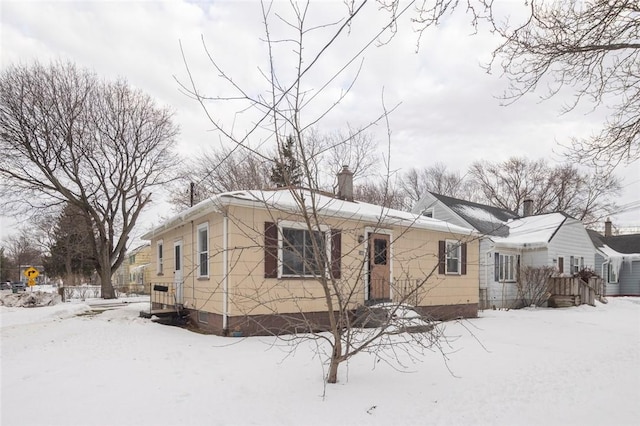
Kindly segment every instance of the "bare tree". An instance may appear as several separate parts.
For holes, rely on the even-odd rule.
[[[224,192],[253,189],[265,189],[273,186],[270,180],[271,168],[271,162],[249,151],[220,147],[200,153],[195,159],[187,160],[185,169],[189,172],[170,184],[169,190],[171,203],[178,209],[184,208],[217,194]]]
[[[354,186],[354,198],[360,201],[395,209],[402,210],[408,210],[411,206],[407,204],[404,194],[391,185],[383,178],[376,180],[371,180]]]
[[[603,174],[582,172],[572,165],[551,166],[544,160],[531,161],[525,158],[513,158],[506,161],[494,163],[486,161],[474,163],[470,168],[469,174],[489,204],[516,212],[520,210],[525,200],[529,199],[533,201],[533,214],[538,214],[562,211],[588,224],[596,222],[609,214],[614,208],[613,200],[621,188],[619,180],[610,174]]]
[[[301,182],[283,182],[292,205],[285,210],[268,198],[257,200],[247,194],[247,202],[262,202],[261,208],[271,214],[271,221],[265,223],[264,236],[256,233],[255,224],[247,222],[224,209],[227,218],[247,243],[235,250],[265,250],[265,278],[279,268],[291,268],[292,276],[305,275],[305,288],[293,290],[285,281],[248,278],[238,290],[239,297],[252,302],[252,309],[270,309],[287,323],[286,329],[310,333],[290,339],[311,338],[329,345],[327,382],[334,383],[338,380],[338,367],[355,355],[368,351],[383,353],[384,348],[392,348],[384,358],[393,357],[394,351],[402,350],[412,353],[438,345],[439,330],[430,325],[416,333],[409,334],[404,327],[393,327],[394,318],[399,316],[404,302],[424,297],[439,265],[437,252],[427,255],[432,262],[423,270],[414,263],[418,255],[413,249],[395,255],[406,256],[407,277],[410,267],[419,272],[419,279],[407,279],[407,287],[374,329],[364,329],[354,323],[353,310],[365,278],[362,265],[369,260],[356,245],[340,255],[351,268],[336,275],[334,268],[336,263],[327,241],[348,234],[357,242],[356,229],[350,229],[348,220],[323,215],[324,201],[318,178],[319,151],[311,138],[312,132],[346,95],[348,90],[342,92],[328,104],[318,107],[319,96],[338,76],[345,77],[345,71],[384,31],[392,29],[395,23],[393,19],[371,40],[359,48],[321,82],[314,85],[318,90],[309,91],[307,77],[329,51],[339,49],[351,26],[368,2],[348,3],[344,19],[331,23],[312,22],[311,4],[291,2],[288,10],[278,9],[276,3],[261,3],[265,30],[263,38],[268,55],[268,65],[259,68],[267,88],[263,91],[242,87],[210,51],[204,47],[214,73],[219,79],[217,89],[226,95],[207,96],[201,92],[186,61],[188,79],[181,87],[198,102],[219,134],[237,149],[254,153],[268,162],[269,157],[256,151],[249,143],[250,139],[259,140],[259,146],[268,141],[279,146],[291,135],[302,174]],[[238,115],[252,113],[248,126],[235,133],[232,127],[217,119],[211,108],[216,103],[228,104],[231,100],[238,103]],[[327,320],[326,333],[318,333],[318,327],[312,318],[305,317],[302,307],[311,300],[322,300]],[[375,230],[399,220],[387,216],[388,208],[381,206],[378,219],[369,225]],[[278,303],[285,301],[302,306],[296,315],[278,312]],[[280,61],[296,65],[294,74],[278,73]],[[275,225],[283,221],[296,221],[302,228],[286,229]],[[388,183],[380,192],[385,195],[382,203],[392,203]],[[336,197],[349,200],[348,191],[338,186]],[[418,217],[411,217],[396,238],[400,238]],[[383,114],[372,123],[388,119],[389,111],[383,103]],[[273,30],[274,23],[281,24],[278,29],[287,33],[275,36]],[[243,275],[234,270],[227,275],[251,277],[252,270]],[[246,267],[242,262],[231,262],[234,268]],[[384,181],[390,182],[391,173],[387,171]],[[282,249],[282,259],[272,252]],[[345,147],[354,138],[344,138]],[[234,251],[222,255],[234,258]],[[210,293],[220,291],[219,284]]]
[[[401,188],[410,200],[412,205],[423,197],[426,192],[430,192],[455,198],[465,199],[471,201],[476,201],[475,193],[472,189],[473,182],[461,175],[459,171],[449,171],[444,163],[438,163],[422,169],[412,168],[406,171],[403,176],[401,183]]]
[[[30,66],[14,65],[7,67],[0,76],[0,145],[4,154],[0,160],[3,192],[17,203],[37,208],[68,203],[82,213],[86,228],[92,230],[91,249],[100,278],[103,298],[116,298],[110,277],[125,258],[127,240],[142,210],[151,200],[151,188],[166,181],[168,171],[175,161],[169,154],[178,130],[171,120],[171,111],[158,107],[151,98],[122,81],[110,82],[100,80],[95,74],[69,63],[59,62],[46,66],[36,63]]]
[[[623,161],[631,162],[640,158],[640,49],[638,39],[640,32],[640,3],[636,0],[585,1],[573,0],[551,2],[533,0],[529,3],[530,15],[524,24],[516,27],[500,26],[496,28],[505,41],[495,50],[492,65],[500,68],[511,81],[510,90],[506,95],[506,100],[513,101],[530,92],[545,89],[544,97],[549,98],[568,88],[575,94],[573,101],[565,108],[570,111],[583,101],[606,107],[610,112],[609,119],[600,133],[584,140],[572,140],[573,158],[590,161],[599,165],[616,165]]]
[[[21,230],[18,234],[8,238],[5,247],[7,256],[16,269],[10,272],[10,276],[14,277],[14,280],[22,280],[26,279],[21,274],[21,270],[29,266],[41,266],[42,256],[42,252],[38,243],[37,237],[33,233],[26,230]]]

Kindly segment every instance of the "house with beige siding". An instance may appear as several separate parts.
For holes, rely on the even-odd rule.
[[[269,191],[236,191],[216,195],[182,212],[146,233],[142,238],[149,241],[153,253],[150,260],[152,313],[170,309],[181,310],[203,331],[223,335],[239,333],[249,335],[325,329],[327,324],[327,297],[355,312],[364,306],[390,302],[409,304],[419,313],[438,319],[476,316],[478,307],[478,240],[472,230],[439,220],[304,189],[281,188]],[[322,282],[331,284],[330,296],[325,292]]]

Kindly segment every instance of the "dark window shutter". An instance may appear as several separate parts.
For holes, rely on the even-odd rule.
[[[278,256],[278,229],[276,224],[271,222],[265,222],[264,239],[265,258],[264,263],[265,270],[264,275],[265,278],[277,278],[278,274],[277,262]]]
[[[438,243],[438,273],[441,274],[445,274],[445,264],[446,260],[445,251],[445,241],[441,239]]]
[[[495,282],[499,282],[500,281],[499,272],[499,266],[500,268],[499,261],[500,263],[499,253],[497,252],[495,252],[494,257],[494,280]]]
[[[467,274],[467,243],[462,243],[461,246],[461,272],[462,276]]]
[[[332,277],[336,279],[341,278],[341,230],[331,230],[331,269]]]

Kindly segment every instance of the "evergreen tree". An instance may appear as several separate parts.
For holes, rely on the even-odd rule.
[[[92,257],[91,239],[93,238],[91,229],[87,224],[86,218],[79,209],[71,205],[67,205],[59,217],[54,232],[54,242],[50,249],[50,255],[44,259],[44,266],[48,275],[52,277],[64,277],[70,283],[74,277],[89,277],[95,269],[95,261]]]
[[[295,140],[293,136],[288,136],[284,144],[278,143],[278,157],[274,159],[275,164],[272,168],[271,180],[277,187],[296,186],[302,184],[302,172],[301,167],[296,155],[295,144],[294,146]]]

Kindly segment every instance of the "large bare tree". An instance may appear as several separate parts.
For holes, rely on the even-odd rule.
[[[423,197],[427,191],[451,197],[465,199],[471,201],[477,201],[477,198],[472,188],[473,183],[470,179],[465,179],[466,175],[461,175],[459,171],[454,171],[448,170],[446,165],[442,163],[436,163],[423,169],[411,168],[404,173],[401,182],[401,187],[412,205]]]
[[[636,0],[577,0],[555,1],[530,0],[528,18],[521,26],[497,26],[498,32],[504,36],[504,41],[495,51],[492,65],[499,67],[510,80],[510,90],[506,95],[507,100],[515,100],[530,92],[540,91],[546,99],[562,92],[575,95],[566,108],[571,109],[583,101],[607,108],[608,119],[601,132],[587,139],[573,139],[573,157],[600,165],[614,166],[621,162],[630,162],[640,158],[640,21],[640,3]]]
[[[30,65],[10,65],[0,74],[0,146],[4,155],[0,158],[0,172],[3,194],[18,204],[39,208],[67,203],[81,212],[82,228],[92,230],[91,250],[100,279],[104,298],[116,298],[110,277],[125,258],[127,240],[141,212],[151,202],[151,188],[166,181],[173,160],[170,154],[178,129],[172,122],[172,113],[166,108],[160,107],[148,96],[121,80],[112,82],[101,80],[92,72],[67,62],[56,62],[47,66],[37,63]]]
[[[614,205],[613,200],[620,190],[620,181],[609,173],[601,174],[584,172],[571,165],[550,165],[542,159],[536,161],[523,158],[513,157],[503,162],[479,161],[470,166],[469,174],[476,186],[487,202],[498,207],[518,212],[526,199],[533,200],[533,214],[563,211],[588,224],[596,222],[612,212]]]

